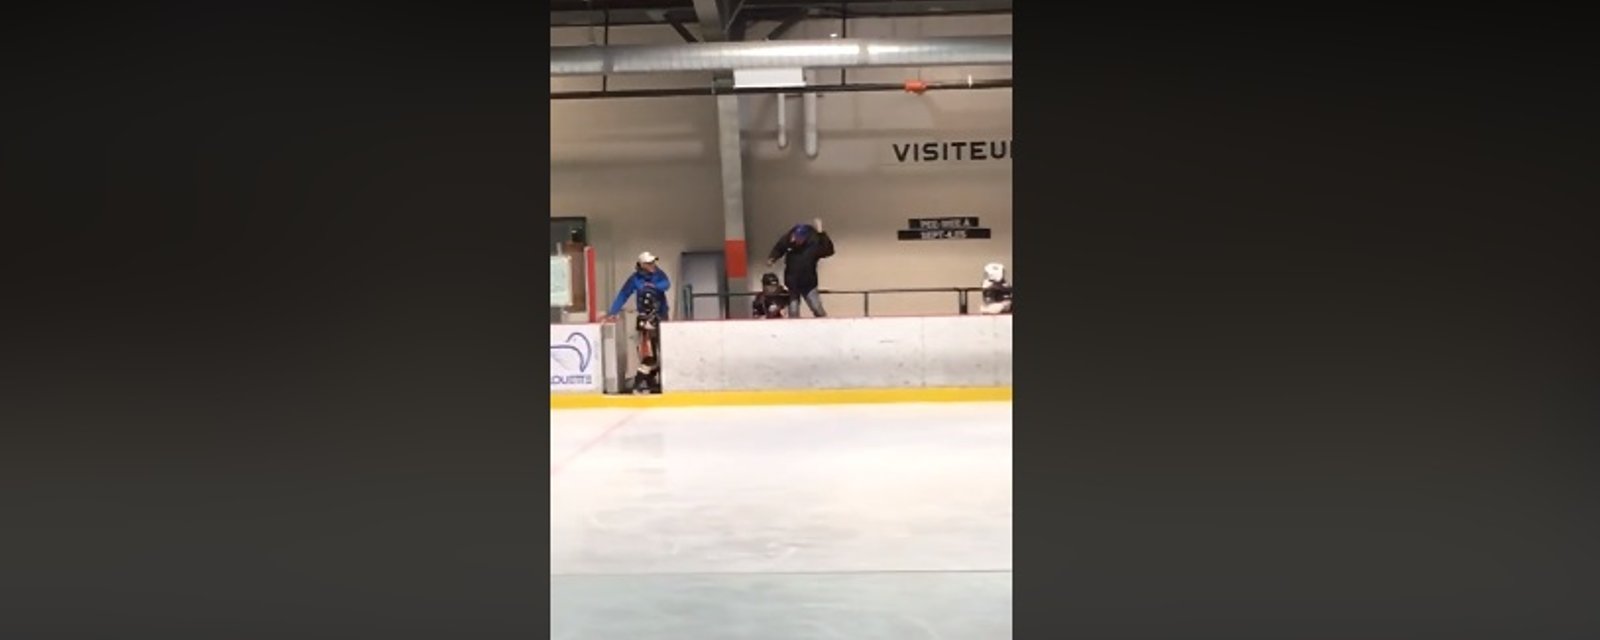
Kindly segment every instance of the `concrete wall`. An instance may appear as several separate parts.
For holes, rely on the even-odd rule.
[[[776,144],[776,96],[741,97],[746,145],[746,219],[754,279],[766,268],[761,259],[782,232],[794,223],[821,216],[838,246],[839,255],[823,264],[823,288],[841,289],[977,285],[986,261],[1012,262],[1011,161],[900,164],[894,161],[892,144],[917,141],[1010,139],[1011,133],[1011,90],[965,92],[824,94],[820,99],[820,157],[807,159],[802,148],[800,99],[789,98],[790,147],[781,151]],[[683,250],[720,250],[723,234],[714,100],[710,98],[656,98],[625,100],[552,101],[552,214],[589,216],[592,241],[602,250],[601,284],[609,295],[631,268],[632,257],[644,249],[658,254],[671,275]],[[850,21],[849,37],[907,37],[1010,33],[1010,16]],[[991,240],[904,242],[895,239],[909,217],[976,216],[994,232]],[[849,82],[897,82],[916,77],[932,81],[1009,77],[1009,67],[850,70]],[[954,314],[953,294],[874,298],[873,315]],[[614,76],[610,88],[707,86],[709,75]],[[612,43],[682,43],[669,27],[612,28]],[[559,29],[551,32],[554,45],[567,46],[600,41],[599,29]],[[841,30],[838,21],[815,21],[797,26],[786,38],[824,38]],[[552,79],[552,91],[600,89],[599,78]],[[859,298],[827,299],[835,316],[861,315]],[[815,82],[838,82],[838,71],[823,73]]]
[[[1012,383],[1012,316],[967,316],[765,321],[684,322],[664,325],[662,338],[663,386],[671,391],[711,391],[949,387],[1009,387]]]

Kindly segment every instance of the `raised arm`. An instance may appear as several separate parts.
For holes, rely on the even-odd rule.
[[[818,232],[819,251],[818,258],[825,258],[833,256],[835,252],[835,248],[830,236],[825,232]]]

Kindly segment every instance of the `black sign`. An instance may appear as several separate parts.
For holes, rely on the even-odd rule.
[[[955,217],[916,218],[908,219],[908,228],[897,232],[898,239],[902,241],[935,240],[991,239],[991,229],[979,227],[980,219],[975,216],[959,216]]]
[[[992,230],[986,228],[965,228],[963,229],[942,229],[936,230],[932,229],[926,230],[913,229],[896,231],[899,241],[937,240],[990,239]]]
[[[979,218],[974,216],[964,217],[916,218],[908,220],[907,228],[913,230],[975,229],[979,227]]]

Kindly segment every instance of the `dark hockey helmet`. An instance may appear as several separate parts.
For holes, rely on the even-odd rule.
[[[661,294],[655,288],[647,286],[639,292],[638,297],[640,311],[647,314],[656,312],[658,304],[658,296]]]

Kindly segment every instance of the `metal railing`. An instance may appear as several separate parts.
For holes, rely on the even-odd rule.
[[[874,295],[884,295],[945,293],[954,294],[958,315],[970,315],[970,298],[973,293],[981,293],[982,287],[933,287],[931,288],[909,288],[850,290],[818,289],[821,294],[827,296],[861,296],[863,317],[871,317],[871,300]],[[692,286],[685,285],[682,289],[683,320],[692,320],[695,316],[696,301],[702,299],[715,300],[719,310],[720,319],[730,319],[731,301],[735,299],[741,300],[759,295],[761,292],[727,292],[695,293]]]

